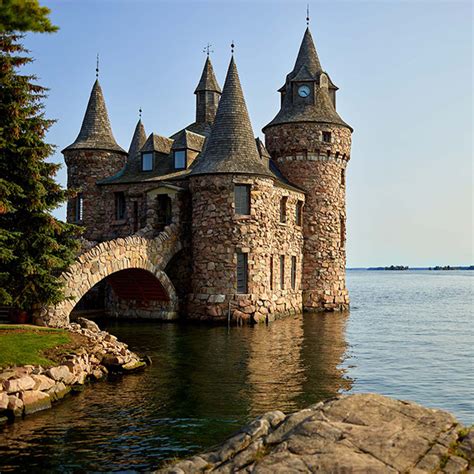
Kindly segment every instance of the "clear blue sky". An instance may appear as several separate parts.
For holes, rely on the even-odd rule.
[[[472,7],[470,2],[404,1],[340,2],[310,2],[312,31],[323,67],[339,87],[338,110],[342,117],[354,127],[352,157],[347,175],[348,227],[348,266],[466,264],[472,262]],[[54,160],[63,162],[59,150],[71,143],[78,133],[94,78],[96,52],[100,53],[100,78],[115,136],[119,144],[127,150],[141,105],[146,131],[169,135],[194,120],[194,91],[206,56],[201,52],[207,41],[213,45],[212,61],[219,81],[222,85],[230,54],[230,41],[236,42],[236,59],[255,134],[262,136],[261,129],[277,113],[279,101],[278,89],[293,66],[305,26],[306,2],[204,2],[117,0],[85,1],[43,0],[52,10],[52,19],[62,30],[54,35],[28,35],[26,42],[36,60],[29,69],[39,76],[40,83],[51,89],[46,104],[46,116],[58,120],[48,135],[49,142],[59,145]],[[65,185],[65,168],[58,177]],[[63,209],[56,214],[64,217]]]

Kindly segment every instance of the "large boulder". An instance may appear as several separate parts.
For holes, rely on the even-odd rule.
[[[278,412],[271,412],[258,418],[213,451],[168,466],[157,472],[178,474],[205,472],[228,473],[259,473],[266,474],[299,472],[304,473],[318,472],[339,473],[387,473],[470,472],[474,465],[473,450],[474,436],[470,430],[462,427],[452,415],[443,411],[423,407],[414,403],[395,400],[375,394],[358,394],[329,400],[289,415]]]
[[[24,411],[26,415],[34,413],[42,410],[51,408],[51,399],[49,395],[41,391],[37,390],[30,390],[21,393],[20,397],[23,402],[24,406]]]
[[[57,382],[64,382],[65,384],[69,384],[73,382],[74,378],[74,374],[70,371],[69,367],[65,365],[60,365],[62,366],[53,367],[47,370],[46,374],[51,378]]]
[[[26,375],[21,377],[5,380],[3,383],[3,389],[8,393],[14,393],[32,389],[35,387],[35,382],[31,376]]]

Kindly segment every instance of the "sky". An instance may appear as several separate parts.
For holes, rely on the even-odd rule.
[[[354,128],[352,153],[347,172],[347,266],[352,267],[391,265],[427,266],[434,265],[464,265],[473,263],[472,185],[473,181],[472,156],[473,104],[472,96],[473,8],[470,2],[444,1],[310,1],[310,26],[322,65],[338,88],[337,109],[342,118]],[[64,163],[60,150],[73,142],[79,131],[95,75],[96,55],[100,54],[100,78],[115,138],[123,148],[128,149],[141,106],[146,131],[168,136],[194,120],[196,87],[205,59],[204,47],[211,42],[211,57],[218,80],[222,87],[230,56],[230,43],[235,42],[235,57],[255,135],[264,138],[261,130],[277,113],[280,99],[277,90],[292,69],[305,28],[306,2],[291,1],[181,1],[165,2],[154,0],[42,0],[42,4],[51,8],[53,21],[61,30],[52,35],[28,34],[24,41],[35,60],[26,70],[38,76],[39,83],[50,89],[45,108],[46,116],[57,120],[46,138],[58,147],[52,161]],[[58,181],[66,185],[65,164],[58,175]],[[64,219],[65,211],[61,207],[55,214]]]

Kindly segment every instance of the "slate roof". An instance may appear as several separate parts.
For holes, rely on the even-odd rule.
[[[128,154],[129,160],[137,155],[137,154],[144,145],[146,141],[146,135],[144,126],[140,118],[136,126],[132,139],[129,150]]]
[[[74,142],[63,150],[88,149],[104,150],[120,152],[126,154],[125,150],[117,144],[113,135],[102,90],[97,78],[92,89],[85,114],[79,134]]]
[[[215,76],[212,64],[209,57],[207,57],[202,73],[201,77],[197,86],[195,90],[195,94],[200,91],[212,91],[216,92],[221,93],[221,90]]]
[[[172,147],[172,150],[181,149],[188,149],[200,152],[204,146],[205,138],[204,136],[197,134],[185,129],[174,135],[174,139]]]
[[[319,87],[321,74],[325,73],[328,78],[328,88],[334,90],[338,89],[332,82],[328,74],[323,71],[314,43],[310,30],[307,28],[304,35],[293,70],[287,76],[285,85],[278,91],[283,92],[288,91],[284,96],[280,110],[273,120],[262,129],[264,130],[268,127],[279,124],[295,122],[315,122],[335,124],[343,126],[352,129],[339,115],[336,110],[329,95],[328,89]],[[312,81],[316,82],[316,91],[314,103],[306,103],[299,101],[294,103],[291,96],[291,83],[300,81]]]
[[[193,164],[191,175],[222,173],[237,173],[267,175],[273,175],[263,163],[259,155],[242,90],[235,62],[233,56],[229,65],[223,90],[210,136],[207,141],[205,149]]]
[[[151,133],[147,139],[144,145],[140,150],[142,152],[149,152],[154,151],[160,153],[166,154],[170,153],[173,142],[173,140],[169,138],[155,134],[156,133]]]

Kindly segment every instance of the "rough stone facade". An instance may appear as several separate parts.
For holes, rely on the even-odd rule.
[[[296,225],[296,204],[304,201],[304,194],[275,185],[272,179],[264,177],[226,174],[227,175],[198,176],[191,179],[191,191],[193,198],[193,222],[192,231],[193,267],[192,292],[189,296],[189,314],[194,317],[204,319],[212,318],[223,319],[264,321],[301,311],[301,297],[302,229]],[[236,294],[236,272],[237,252],[247,253],[249,281],[247,294]],[[239,215],[235,213],[234,194],[234,184],[245,184],[250,186],[250,215]],[[280,200],[284,195],[287,199],[287,223],[280,223]],[[296,257],[296,281],[293,289],[291,278],[291,257]],[[284,286],[280,286],[280,256],[285,256]],[[273,260],[273,271],[270,266]]]
[[[85,227],[84,237],[88,240],[102,240],[110,231],[110,227],[114,225],[113,215],[114,205],[114,193],[104,194],[97,184],[100,180],[118,173],[125,165],[127,158],[127,154],[115,151],[95,150],[65,150],[64,154],[68,175],[67,189],[75,190],[78,194],[68,200],[67,209],[67,220]],[[82,219],[78,219],[77,210],[79,195],[82,195],[83,202],[82,207]]]
[[[345,283],[346,251],[346,212],[345,199],[347,163],[350,159],[351,143],[351,134],[349,129],[335,125],[308,123],[289,123],[267,128],[265,132],[267,148],[283,174],[291,181],[306,191],[306,201],[303,212],[304,242],[304,254],[302,284],[303,292],[303,305],[306,310],[342,310],[348,308],[349,298]],[[323,132],[330,133],[331,142],[323,142]]]

